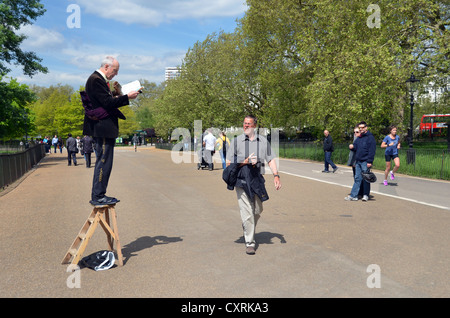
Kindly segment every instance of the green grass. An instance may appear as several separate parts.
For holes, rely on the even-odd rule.
[[[441,149],[428,149],[429,144],[427,147],[422,147],[414,148],[415,158],[414,162],[408,163],[407,153],[408,148],[403,148],[399,149],[400,167],[398,173],[435,179],[450,180],[450,152],[448,152],[446,147]],[[322,145],[311,143],[280,143],[279,154],[280,158],[290,158],[305,159],[314,161],[323,162],[324,156]],[[335,151],[333,152],[332,159],[334,163],[347,165],[349,152],[348,145],[343,144],[335,145]],[[377,145],[376,153],[373,164],[373,168],[377,170],[385,170],[385,163],[384,150]]]

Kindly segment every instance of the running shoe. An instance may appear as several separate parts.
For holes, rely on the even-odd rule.
[[[388,186],[388,184],[387,180],[384,180],[383,183],[385,186]]]
[[[395,178],[393,171],[390,171],[390,176],[391,180],[394,180]]]
[[[358,199],[359,198],[355,197],[348,196],[344,198],[344,200],[349,201],[358,201]]]

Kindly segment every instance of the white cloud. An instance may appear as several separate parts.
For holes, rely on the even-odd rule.
[[[120,50],[91,45],[82,45],[75,47],[68,47],[61,50],[59,54],[62,60],[60,66],[55,65],[49,69],[49,73],[45,74],[39,73],[31,78],[23,75],[17,67],[13,67],[13,74],[21,83],[28,84],[35,84],[41,86],[46,86],[55,85],[58,83],[71,85],[75,90],[84,85],[89,75],[94,71],[99,68],[102,60],[106,55],[111,55],[118,59],[120,66],[119,74],[114,79],[123,84],[130,82],[137,79],[145,79],[151,82],[159,83],[164,81],[164,77],[165,67],[180,65],[186,53],[185,51],[172,51],[164,53],[159,56],[142,54],[130,54],[126,49]]]
[[[62,34],[54,30],[46,29],[36,25],[23,25],[17,33],[22,34],[27,36],[27,39],[23,41],[22,47],[25,49],[50,49],[58,47],[61,47],[65,40]]]
[[[245,0],[168,0],[164,1],[158,0],[99,0],[95,1],[89,0],[77,0],[77,3],[88,13],[94,14],[106,19],[111,19],[129,24],[133,23],[151,26],[155,26],[175,20],[188,19],[199,19],[219,17],[232,17],[243,13],[246,9]]]
[[[12,66],[11,75],[23,83],[47,86],[59,83],[71,85],[76,89],[85,84],[87,77],[100,66],[101,60],[107,55],[115,56],[120,61],[120,71],[115,79],[124,84],[139,78],[158,83],[164,81],[165,67],[180,65],[186,54],[186,38],[195,28],[171,30],[164,25],[173,21],[187,20],[187,23],[191,23],[190,19],[203,20],[226,17],[236,17],[246,11],[245,0],[94,0],[72,0],[68,2],[80,5],[81,11],[81,29],[68,29],[66,23],[65,16],[58,16],[51,10],[41,18],[47,21],[46,26],[52,26],[47,28],[36,25],[23,26],[18,33],[24,34],[29,38],[21,44],[21,49],[33,51],[43,59],[42,64],[50,69],[48,74],[37,74],[31,78],[24,76],[18,67]],[[155,27],[161,25],[161,29],[143,29],[124,26],[117,22]],[[204,31],[202,30],[191,36],[193,40],[203,36]],[[124,38],[122,34],[135,31],[139,33],[131,34],[129,38]],[[68,3],[56,6],[59,10],[66,7]],[[114,33],[120,27],[120,38]],[[110,20],[106,21],[97,18],[99,17]],[[86,13],[94,16],[85,17]],[[102,25],[96,23],[97,19]]]
[[[130,53],[128,48],[113,48],[94,45],[81,44],[81,45],[66,48],[61,51],[61,55],[65,57],[66,63],[71,65],[75,68],[82,70],[92,70],[97,69],[105,56],[110,55],[116,58],[120,64],[120,69],[119,74],[133,72],[131,73],[139,72],[143,73],[148,72],[161,72],[162,75],[166,66],[176,66],[181,65],[182,60],[186,54],[186,50],[167,49],[163,52],[158,53],[146,54],[142,52],[134,53]]]
[[[54,71],[50,70],[49,73],[45,74],[39,73],[31,78],[20,74],[16,77],[19,82],[24,84],[41,86],[46,87],[59,84],[64,85],[69,85],[76,89],[85,84],[87,78],[84,74],[80,73],[70,73],[66,72]]]

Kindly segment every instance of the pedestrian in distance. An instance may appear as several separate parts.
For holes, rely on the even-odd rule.
[[[324,135],[325,137],[323,142],[324,156],[325,154],[324,165],[324,170],[321,172],[328,173],[329,173],[329,167],[330,165],[333,169],[333,174],[338,168],[333,162],[331,159],[332,151],[333,153],[334,149],[332,138],[329,134],[329,130],[324,130]]]
[[[68,135],[68,139],[66,141],[66,147],[68,155],[68,166],[71,166],[73,160],[74,166],[77,166],[77,162],[76,155],[78,151],[76,139],[71,136],[73,135],[69,133]]]
[[[385,159],[386,163],[385,176],[383,183],[386,186],[388,186],[388,175],[390,175],[390,179],[393,180],[395,179],[395,174],[398,170],[400,166],[400,159],[398,155],[398,150],[400,147],[399,137],[397,134],[397,127],[393,125],[388,128],[390,132],[383,140],[380,148],[386,148],[385,153]],[[391,171],[391,160],[393,160],[395,165]]]
[[[114,92],[111,91],[108,81],[112,80],[118,73],[120,66],[118,61],[114,57],[108,56],[102,62],[100,68],[90,75],[85,86],[86,92],[91,102],[94,109],[101,107],[108,113],[108,117],[97,120],[91,119],[85,114],[83,130],[84,135],[93,136],[96,146],[96,162],[94,172],[90,203],[94,205],[116,204],[119,200],[113,197],[106,196],[107,187],[112,169],[113,163],[115,141],[118,136],[119,129],[118,118],[126,119],[124,115],[120,112],[118,108],[129,104],[129,99],[135,99],[140,92],[134,91],[124,95],[120,95],[120,85],[114,85]]]
[[[63,141],[61,137],[59,137],[58,140],[58,145],[61,155],[62,153],[63,145]]]
[[[45,136],[43,140],[43,141],[44,146],[45,150],[46,155],[47,153],[51,154],[51,149],[49,145],[49,137]]]
[[[85,158],[86,169],[91,167],[91,155],[93,151],[93,139],[89,136],[85,135],[81,140],[82,150],[84,154]]]
[[[355,175],[355,160],[354,151],[350,150],[348,159],[347,166],[351,166],[352,167],[353,175],[353,179]],[[358,126],[357,125],[354,129],[353,142],[354,143],[357,138],[358,138],[360,134]]]
[[[54,153],[58,152],[57,151],[58,142],[58,138],[57,135],[55,135],[52,140],[52,144],[54,147]]]
[[[84,155],[82,151],[81,139],[80,136],[78,136],[76,137],[77,147],[78,151],[83,155]]]
[[[263,210],[263,202],[269,199],[264,185],[265,180],[261,172],[264,172],[264,162],[267,162],[273,174],[275,190],[281,189],[281,183],[273,151],[267,139],[256,132],[257,119],[250,115],[245,117],[243,124],[244,133],[238,136],[231,142],[226,161],[228,166],[233,163],[239,167],[236,182],[234,186],[237,196],[247,254],[251,255],[255,254],[256,249],[255,232],[257,223]]]
[[[216,141],[222,162],[222,166],[224,170],[226,167],[226,155],[227,149],[228,149],[230,144],[229,140],[226,136],[224,132],[221,131],[219,137]]]
[[[139,142],[139,138],[135,133],[134,136],[132,138],[132,144],[133,142],[135,152],[137,152],[137,146]]]
[[[204,152],[205,160],[207,163],[210,171],[214,170],[213,169],[213,155],[215,151],[216,137],[213,136],[212,131],[211,129],[208,129],[204,137],[203,138],[203,146],[205,150]]]
[[[352,167],[353,177],[353,181],[355,177],[355,160],[354,151],[350,150],[349,152],[349,156],[348,160],[347,165]],[[358,126],[357,124],[354,128],[353,144],[358,137],[359,139],[360,133]],[[360,192],[359,190],[358,197],[360,196],[363,197],[363,185],[361,182]]]
[[[371,132],[367,130],[367,125],[365,121],[361,121],[358,125],[360,133],[360,137],[355,139],[354,143],[349,145],[349,149],[354,150],[355,162],[355,174],[354,183],[351,192],[349,196],[345,197],[345,200],[350,201],[358,201],[358,194],[360,190],[361,184],[363,185],[363,196],[362,201],[366,201],[369,199],[370,191],[370,183],[363,179],[362,174],[363,172],[367,172],[372,166],[373,161],[375,156],[376,146],[376,142],[374,137]]]

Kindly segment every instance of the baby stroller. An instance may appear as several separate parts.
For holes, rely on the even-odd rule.
[[[209,166],[205,159],[204,152],[205,154],[205,150],[206,151],[204,146],[203,146],[199,149],[198,153],[198,157],[199,161],[198,166],[198,171],[201,167],[202,170],[206,168],[209,168]],[[214,169],[214,164],[212,164],[212,169]]]

